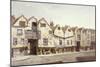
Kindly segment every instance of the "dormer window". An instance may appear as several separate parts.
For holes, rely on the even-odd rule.
[[[45,23],[41,23],[40,27],[41,26],[42,27],[46,27],[46,24]]]
[[[60,30],[60,27],[58,27],[58,30]]]
[[[20,21],[19,24],[20,25],[18,26],[25,27],[25,21]]]

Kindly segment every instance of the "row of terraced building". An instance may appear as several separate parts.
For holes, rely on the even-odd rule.
[[[22,15],[18,17],[12,16],[11,17],[11,46],[12,56],[23,55],[40,55],[53,54],[69,52],[73,52],[78,51],[76,52],[82,51],[95,50],[96,45],[95,36],[95,29],[80,28],[76,26],[77,27],[71,27],[66,25],[63,27],[62,28],[59,24],[55,25],[54,22],[49,22],[44,18],[38,19],[33,16],[29,18],[28,18],[23,15]],[[66,23],[67,25],[67,22]]]

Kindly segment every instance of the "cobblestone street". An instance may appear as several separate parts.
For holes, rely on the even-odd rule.
[[[88,51],[86,52],[82,51],[80,52],[71,52],[59,54],[45,55],[35,55],[21,56],[13,58],[12,59],[12,64],[13,66],[20,65],[26,65],[39,64],[45,64],[48,63],[46,64],[59,63],[68,62],[72,62],[83,61],[81,60],[86,61],[90,61],[95,60],[95,51]]]

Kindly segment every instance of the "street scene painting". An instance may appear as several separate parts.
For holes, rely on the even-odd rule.
[[[74,4],[56,3],[37,2],[27,1],[11,1],[11,42],[11,53],[10,51],[11,59],[11,66],[20,66],[31,65],[50,64],[70,63],[75,62],[85,62],[96,61],[96,40],[95,17],[95,5],[84,5]]]

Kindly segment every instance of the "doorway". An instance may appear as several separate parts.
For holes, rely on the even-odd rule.
[[[36,48],[38,44],[38,40],[34,39],[28,39],[28,43],[30,43],[30,54],[32,55],[36,55],[37,54],[36,49]]]
[[[79,53],[80,49],[80,41],[77,41],[76,51],[78,51]]]

